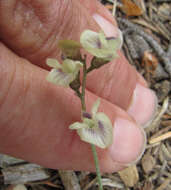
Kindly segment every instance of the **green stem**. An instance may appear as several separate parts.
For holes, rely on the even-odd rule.
[[[82,110],[86,111],[84,110],[86,110],[85,99],[85,95],[86,81],[86,73],[87,75],[86,71],[87,67],[86,69],[86,60],[83,65],[83,72],[82,87],[81,102],[82,106]]]
[[[91,146],[93,154],[95,164],[97,177],[99,186],[99,190],[103,190],[102,180],[101,177],[99,165],[98,158],[95,145],[91,144]],[[87,70],[86,65],[86,61],[84,61],[83,69],[83,73],[82,86],[81,101],[82,106],[82,110],[86,111],[85,98],[85,94],[86,82]]]
[[[94,70],[94,68],[95,67],[91,66],[87,69],[87,73],[92,72],[90,71]]]
[[[91,144],[91,146],[93,154],[95,164],[96,168],[97,177],[99,186],[99,190],[103,190],[103,188],[101,176],[100,171],[98,158],[95,145]]]

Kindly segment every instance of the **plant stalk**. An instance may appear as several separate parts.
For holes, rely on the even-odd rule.
[[[98,158],[95,145],[91,144],[91,146],[93,154],[95,164],[97,177],[99,186],[99,190],[103,190],[103,188],[101,176],[99,164]]]
[[[103,190],[103,188],[101,176],[99,164],[98,158],[95,145],[91,144],[91,146],[93,154],[95,164],[97,177],[99,186],[99,190]],[[82,87],[82,91],[80,99],[81,99],[82,109],[84,111],[86,111],[85,96],[86,79],[87,74],[86,61],[85,59],[83,66],[83,72]]]
[[[87,71],[86,65],[86,61],[84,61],[83,68],[83,72],[82,87],[81,99],[82,109],[84,111],[86,111],[85,99],[85,95],[86,81],[86,75],[87,77],[86,69]]]

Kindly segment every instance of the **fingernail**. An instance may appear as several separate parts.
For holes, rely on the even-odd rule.
[[[131,103],[127,111],[129,115],[133,117],[138,124],[144,127],[144,128],[149,126],[151,122],[154,118],[156,113],[157,107],[157,97],[153,91],[145,87],[138,83],[137,84],[133,94]]]
[[[136,162],[138,160],[139,160],[144,152],[146,145],[146,138],[145,133],[143,129],[132,122],[124,119],[116,119],[114,126],[113,135],[113,143],[109,149],[110,154],[113,161],[122,165],[126,166]]]
[[[112,36],[117,37],[119,33],[118,32],[118,27],[115,26],[110,22],[103,17],[98,14],[93,14],[93,17],[97,23],[99,25],[106,35],[107,36],[111,37]]]

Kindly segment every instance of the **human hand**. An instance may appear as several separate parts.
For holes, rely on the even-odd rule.
[[[47,57],[59,58],[59,52],[57,45],[59,39],[68,39],[79,40],[80,33],[87,28],[98,32],[101,27],[107,35],[117,36],[117,31],[116,24],[112,17],[105,8],[96,1],[86,0],[65,1],[47,0],[34,0],[28,1],[20,0],[2,0],[0,3],[0,89],[0,152],[10,155],[51,168],[81,170],[94,170],[94,164],[91,150],[88,144],[80,140],[75,131],[69,130],[68,126],[72,123],[79,120],[81,107],[78,99],[71,89],[66,89],[59,87],[47,82],[45,79],[48,73],[48,69],[45,63]],[[86,96],[88,109],[90,109],[94,101],[99,97],[101,98],[101,104],[100,109],[108,115],[114,124],[114,141],[112,146],[104,150],[98,148],[98,154],[101,170],[107,172],[111,172],[119,170],[133,162],[141,156],[145,146],[145,137],[142,126],[146,126],[154,115],[157,102],[156,97],[152,91],[148,89],[145,81],[126,60],[120,52],[120,57],[112,63],[106,65],[88,75]]]

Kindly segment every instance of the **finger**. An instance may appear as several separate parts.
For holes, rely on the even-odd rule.
[[[134,71],[133,67],[129,67],[127,61],[120,52],[120,58],[115,61],[115,65],[111,65],[109,64],[105,66],[105,72],[101,68],[100,72],[92,73],[89,78],[88,85],[88,89],[93,92],[114,103],[127,111],[136,121],[144,127],[150,126],[149,125],[154,118],[157,108],[157,98],[155,94],[152,90],[148,89],[146,83],[142,77],[138,73]],[[112,16],[105,7],[101,5],[98,1],[94,1],[93,7],[90,0],[85,1],[79,0],[87,9],[93,17],[97,23],[108,36],[117,35],[115,34],[116,28],[113,26],[116,26],[116,23]],[[125,87],[130,86],[130,83],[134,83],[135,87],[132,93],[126,92]],[[132,82],[133,77],[131,76],[136,74],[136,82]],[[129,100],[128,96],[126,100],[125,95],[131,96]],[[102,78],[101,82],[98,78]],[[97,83],[101,83],[98,86]],[[129,88],[126,90],[130,90]]]
[[[1,39],[5,44],[19,55],[26,58],[35,64],[45,67],[45,58],[50,56],[54,57],[59,56],[60,51],[57,47],[58,41],[60,39],[66,39],[71,38],[78,41],[80,37],[80,33],[88,27],[90,29],[99,29],[96,23],[81,5],[76,1],[72,1],[68,0],[64,1],[48,0],[41,0],[43,1],[35,0],[28,1],[20,0],[8,0],[6,1],[0,1],[0,33]],[[84,17],[87,19],[82,19]]]
[[[42,69],[15,55],[1,44],[0,45],[0,90],[1,88],[0,99],[0,152],[24,159],[25,160],[39,164],[49,168],[84,170],[94,171],[94,165],[90,145],[81,141],[76,132],[68,129],[68,126],[72,123],[80,120],[80,102],[71,89],[66,89],[59,87],[47,82],[45,79],[48,71]],[[100,110],[105,112],[110,118],[114,126],[113,132],[114,136],[113,144],[110,148],[103,150],[98,148],[101,169],[102,171],[111,172],[118,170],[136,160],[141,156],[144,150],[145,140],[145,136],[143,131],[128,115],[128,114],[116,106],[102,99],[101,102]],[[90,109],[93,103],[98,97],[90,92],[86,90],[86,99],[88,111]]]
[[[95,1],[95,6],[92,2],[90,7],[90,1],[83,1],[80,3],[86,2],[85,7],[80,4],[79,1],[64,1],[57,3],[59,1],[50,1],[46,0],[42,1],[28,1],[30,2],[9,0],[7,1],[0,2],[0,15],[2,19],[0,21],[0,33],[4,42],[12,49],[20,55],[28,59],[38,65],[44,66],[46,57],[59,57],[59,50],[57,47],[58,39],[66,39],[70,38],[75,40],[79,40],[80,34],[85,29],[99,30],[99,26],[109,35],[116,35],[116,27],[113,26],[114,21],[111,23],[112,18],[106,13],[107,11]],[[105,99],[110,101],[125,110],[140,124],[146,126],[153,117],[156,109],[157,101],[154,92],[144,87],[144,84],[142,79],[132,66],[130,66],[122,54],[120,52],[120,57],[112,63],[105,66],[99,70],[94,72],[88,77],[87,88],[92,92]],[[100,82],[98,78],[102,79]],[[102,11],[102,17],[100,14]]]

